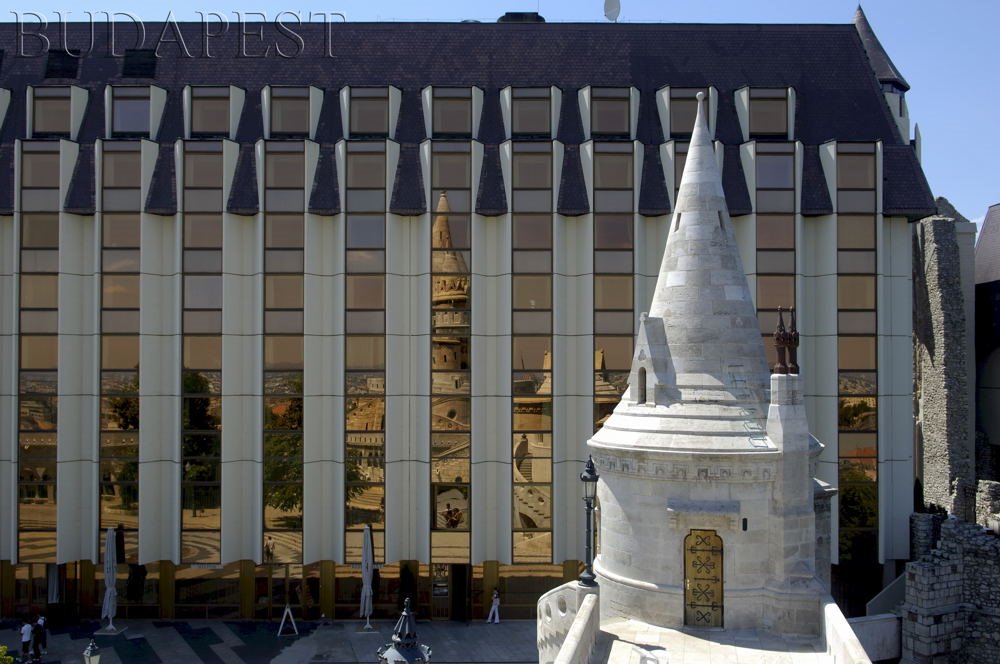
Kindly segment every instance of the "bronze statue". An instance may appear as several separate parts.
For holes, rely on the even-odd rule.
[[[786,353],[789,343],[789,335],[785,327],[783,319],[783,311],[780,306],[778,309],[778,321],[774,336],[774,340],[777,357],[777,362],[773,368],[773,373],[780,374],[788,374],[788,367],[786,363]]]

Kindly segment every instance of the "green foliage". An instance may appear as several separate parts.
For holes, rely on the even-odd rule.
[[[868,476],[864,466],[858,463],[842,462],[839,480],[840,507],[839,512],[839,544],[841,564],[862,564],[870,559],[875,553],[869,540],[873,540],[877,521],[878,496],[876,482]]]
[[[13,664],[14,660],[12,656],[7,655],[8,649],[6,645],[0,645],[0,664]]]

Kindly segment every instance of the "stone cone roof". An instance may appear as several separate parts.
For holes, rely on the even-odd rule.
[[[769,401],[769,375],[759,326],[728,213],[720,171],[709,133],[701,100],[650,310],[641,317],[627,391],[611,416],[590,441],[596,447],[746,451],[767,448],[761,433]],[[641,397],[640,376],[645,376],[645,395]]]

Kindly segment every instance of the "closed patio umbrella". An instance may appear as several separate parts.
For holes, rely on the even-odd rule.
[[[372,533],[370,525],[366,523],[363,534],[361,567],[362,577],[362,586],[360,606],[360,615],[366,618],[365,631],[372,630],[370,623],[370,616],[373,611],[373,592],[372,588],[373,574],[375,566]]]
[[[113,621],[117,608],[116,575],[117,560],[115,534],[115,530],[109,526],[106,533],[104,567],[105,593],[102,608],[101,618],[107,618],[109,622],[107,629],[115,632]]]

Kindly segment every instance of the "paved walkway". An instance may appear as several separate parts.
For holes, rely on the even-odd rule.
[[[608,653],[606,661],[618,664],[722,664],[833,664],[833,658],[827,655],[818,638],[785,638],[777,635],[749,630],[676,630],[657,627],[630,620],[603,625],[598,641],[598,649]]]
[[[116,626],[128,628],[118,636],[98,636],[96,640],[101,649],[101,664],[155,664],[179,662],[186,664],[347,664],[377,662],[376,648],[390,641],[395,621],[373,621],[376,632],[363,632],[358,621],[338,621],[331,623],[298,623],[298,637],[286,628],[284,636],[276,636],[278,623],[188,620],[184,621],[116,621]],[[434,664],[524,664],[537,662],[536,629],[534,620],[511,620],[495,625],[441,621],[416,623],[419,640],[432,647]],[[97,624],[91,624],[67,629],[53,629],[49,636],[48,654],[42,657],[43,664],[83,664],[82,654]],[[18,624],[3,620],[0,624],[0,643],[7,645],[11,654],[19,652]]]

